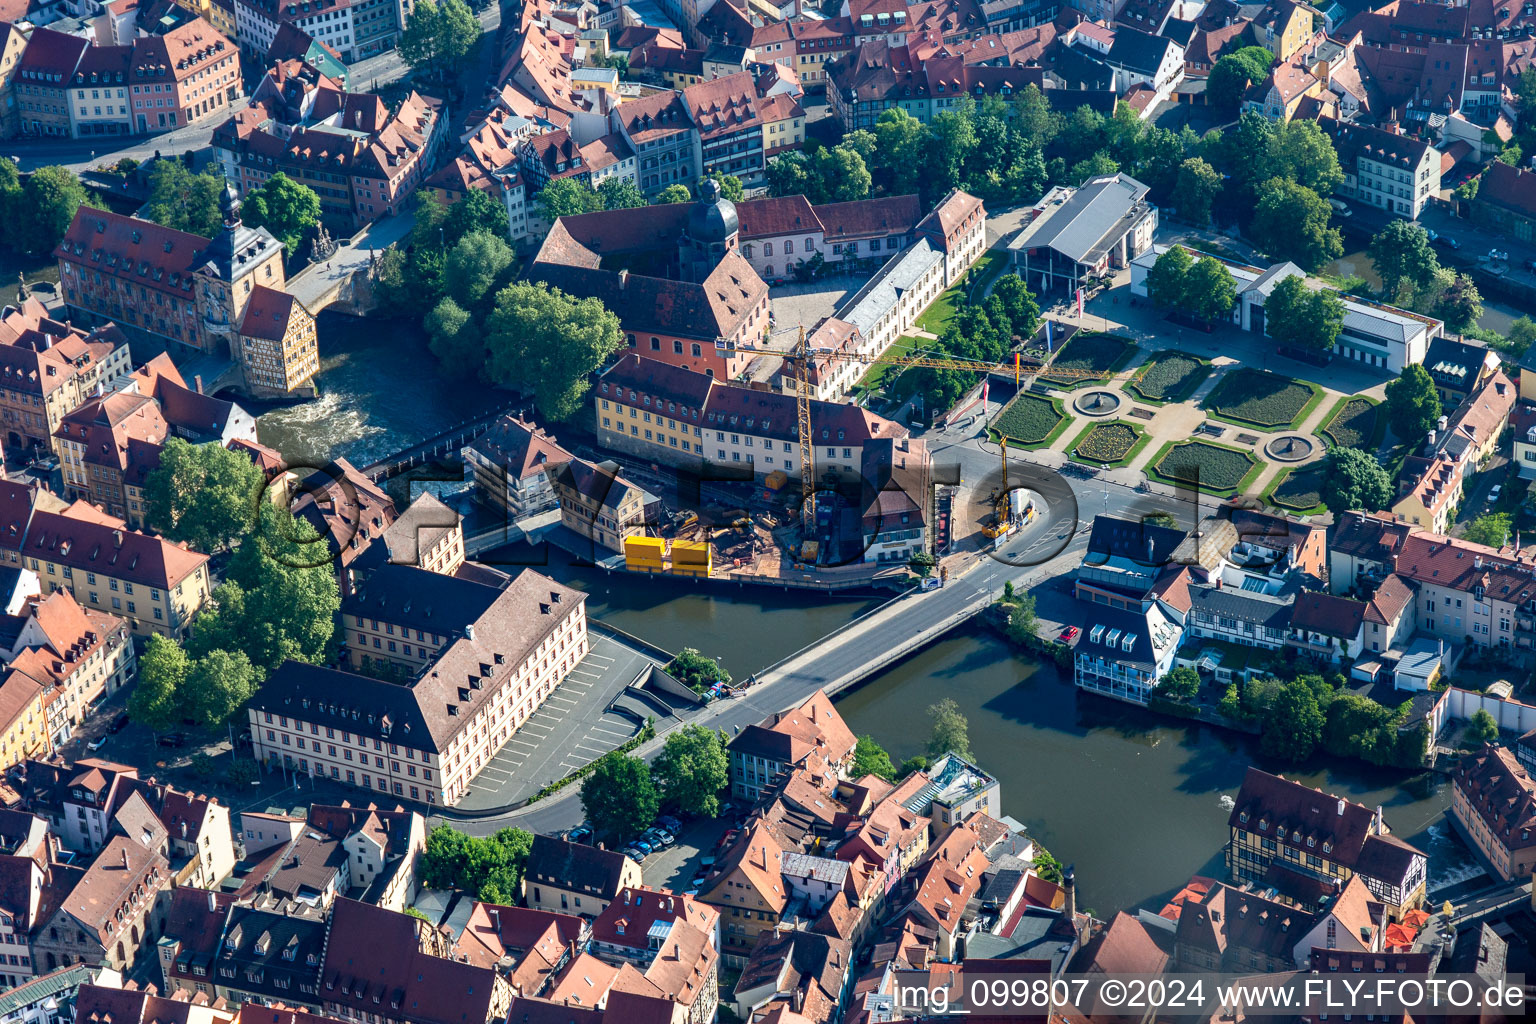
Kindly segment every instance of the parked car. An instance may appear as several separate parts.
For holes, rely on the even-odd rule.
[[[652,842],[644,837],[633,840],[630,845],[642,851],[643,854],[648,854],[654,851],[656,847]]]
[[[1441,236],[1438,241],[1449,249],[1458,250],[1461,248],[1461,244],[1458,240],[1451,236]]]
[[[117,733],[121,731],[131,722],[127,711],[119,711],[112,719],[107,728],[110,733]]]
[[[1070,643],[1077,638],[1080,632],[1080,628],[1075,626],[1068,626],[1061,631],[1057,639],[1063,643]]]
[[[1434,230],[1426,227],[1425,232],[1428,239],[1432,242],[1436,241],[1439,237],[1438,233]]]
[[[625,847],[621,852],[626,856],[638,862],[643,861],[648,851],[643,851],[633,845]]]
[[[88,750],[92,752],[96,752],[102,749],[107,744],[108,736],[105,734],[89,742],[87,745]]]
[[[591,839],[593,834],[591,828],[585,825],[581,825],[569,830],[565,837],[569,842],[576,843],[586,843]]]
[[[675,836],[666,830],[661,828],[651,828],[644,834],[645,838],[662,848],[673,845],[676,841]]]
[[[1498,502],[1502,491],[1502,484],[1496,484],[1489,490],[1486,501],[1490,504],[1494,504]]]
[[[656,823],[663,828],[675,834],[681,831],[682,822],[679,818],[669,815],[661,815],[656,819]]]
[[[173,732],[159,736],[156,743],[161,747],[178,748],[183,746],[185,742],[185,737],[183,733]]]

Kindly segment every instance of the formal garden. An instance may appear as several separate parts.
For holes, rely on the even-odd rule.
[[[1134,341],[1121,335],[1092,331],[1078,331],[1057,353],[1046,372],[1042,373],[1038,379],[1064,390],[1102,381],[1128,363],[1137,349]]]
[[[1113,468],[1128,464],[1146,445],[1149,438],[1133,425],[1118,421],[1091,423],[1074,441],[1068,449],[1071,458],[1106,468]]]
[[[1373,452],[1381,443],[1386,425],[1385,416],[1381,415],[1376,402],[1364,397],[1352,396],[1340,399],[1320,433],[1333,445],[1339,447],[1351,447]]]
[[[1127,389],[1140,399],[1153,404],[1176,403],[1188,400],[1212,372],[1211,362],[1177,350],[1165,350],[1154,354],[1140,374],[1127,384]]]
[[[1290,512],[1301,514],[1311,514],[1323,510],[1322,488],[1324,467],[1320,462],[1291,469],[1278,477],[1265,498],[1270,503]]]
[[[997,435],[1020,447],[1033,448],[1048,445],[1058,437],[1070,421],[1063,413],[1061,402],[1025,392],[1016,397],[993,421],[992,428]]]
[[[1325,391],[1317,385],[1264,371],[1240,367],[1226,374],[1205,401],[1204,407],[1219,418],[1268,430],[1281,430],[1298,424],[1325,395]]]
[[[1161,480],[1180,486],[1196,485],[1200,490],[1220,494],[1227,494],[1239,490],[1252,476],[1256,477],[1264,464],[1245,451],[1203,440],[1193,440],[1184,442],[1170,442],[1151,460],[1149,472]]]

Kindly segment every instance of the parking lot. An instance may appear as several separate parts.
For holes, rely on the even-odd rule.
[[[459,806],[466,809],[495,807],[521,800],[590,761],[595,760],[634,736],[641,728],[645,714],[660,714],[633,697],[625,697],[622,705],[633,710],[631,715],[606,710],[647,665],[658,664],[653,658],[609,635],[593,630],[589,631],[590,651],[536,713],[508,741],[471,783],[469,792]]]
[[[696,889],[693,880],[699,876],[705,866],[703,861],[717,853],[716,848],[722,836],[736,825],[735,819],[723,813],[720,818],[700,819],[685,823],[682,833],[674,846],[649,855],[641,863],[643,879],[646,885],[653,888],[665,888],[675,892],[686,893]]]

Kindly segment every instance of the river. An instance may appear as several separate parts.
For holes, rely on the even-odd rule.
[[[956,699],[969,719],[972,752],[1002,783],[1002,805],[1063,862],[1076,864],[1081,900],[1100,914],[1159,903],[1196,872],[1222,876],[1221,851],[1226,835],[1224,798],[1234,796],[1249,763],[1264,765],[1252,737],[1160,718],[1130,707],[1079,695],[1067,680],[975,625],[957,632],[840,699],[839,707],[856,733],[873,735],[897,761],[920,750],[928,730],[923,709],[944,695]],[[476,383],[445,380],[416,325],[321,314],[321,400],[262,413],[259,422],[262,440],[292,458],[315,461],[344,456],[361,465],[495,405],[499,394]],[[589,593],[589,613],[670,651],[691,645],[719,661],[740,680],[824,635],[885,598],[840,597],[611,575],[578,565],[561,552],[516,548],[498,552],[506,569],[528,564]],[[1297,778],[1370,805],[1382,804],[1396,833],[1431,854],[1431,888],[1468,874],[1465,852],[1446,836],[1442,816],[1449,802],[1449,786],[1435,779],[1398,786],[1396,775],[1357,764],[1321,761]]]
[[[437,371],[437,362],[419,325],[408,321],[364,319],[324,310],[317,319],[321,367],[317,383],[322,396],[314,401],[267,409],[257,417],[260,441],[282,453],[292,464],[319,465],[342,456],[360,467],[505,402],[507,396],[475,381],[448,379]]]

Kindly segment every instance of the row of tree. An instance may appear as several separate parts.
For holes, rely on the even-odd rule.
[[[1196,259],[1181,246],[1173,246],[1160,255],[1148,273],[1146,281],[1149,297],[1156,306],[1178,310],[1211,324],[1227,318],[1236,302],[1235,280],[1220,260],[1208,255]],[[1263,305],[1267,333],[1293,347],[1324,351],[1331,350],[1342,328],[1345,309],[1342,301],[1332,289],[1310,289],[1301,275],[1292,274],[1276,284]]]
[[[1035,298],[1017,274],[1010,273],[1001,277],[993,284],[990,295],[982,302],[965,304],[955,313],[937,341],[928,346],[928,353],[938,358],[998,363],[1019,343],[1027,343],[1039,329],[1041,317]],[[898,395],[921,393],[931,409],[949,409],[976,383],[977,374],[970,371],[930,367],[913,367],[905,370],[888,389]]]
[[[660,191],[653,201],[648,202],[643,192],[633,182],[610,176],[595,188],[578,178],[562,178],[551,181],[542,188],[537,197],[538,209],[542,218],[552,224],[559,217],[602,211],[644,207],[648,205],[668,205],[693,200],[694,194],[687,185],[680,183],[670,185]],[[720,184],[722,196],[733,203],[744,200],[744,188],[739,178],[714,170],[699,180],[713,180]]]
[[[1470,277],[1440,266],[1427,231],[1415,221],[1393,220],[1367,246],[1367,254],[1383,284],[1382,299],[1443,320],[1451,331],[1463,334],[1474,327],[1483,312],[1480,293]],[[1536,324],[1527,319],[1527,324],[1521,327],[1527,346],[1531,336],[1536,335]]]
[[[580,797],[587,821],[598,838],[622,841],[634,838],[653,824],[664,805],[686,816],[716,817],[720,810],[720,793],[729,785],[729,763],[724,734],[692,723],[671,733],[651,766],[639,757],[613,751],[597,761],[583,782]]]

